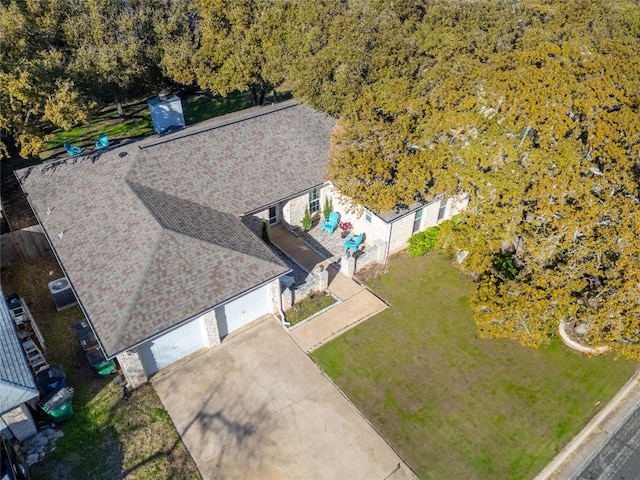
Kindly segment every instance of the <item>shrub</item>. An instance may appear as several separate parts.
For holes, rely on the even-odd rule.
[[[323,210],[323,215],[325,219],[329,218],[330,215],[332,211],[328,195],[325,198]]]
[[[308,207],[307,209],[306,207],[304,216],[302,220],[302,226],[305,231],[309,231],[312,227],[312,221]]]
[[[266,220],[264,218],[262,221],[262,238],[266,243],[270,245],[271,243],[268,231],[267,224]]]
[[[438,240],[439,226],[435,226],[427,228],[423,231],[417,233],[409,238],[409,244],[408,251],[411,257],[416,257],[423,256],[434,248]]]
[[[518,271],[511,254],[506,252],[499,252],[494,258],[493,263],[493,267],[500,273],[505,277],[510,280],[514,279],[517,275]]]

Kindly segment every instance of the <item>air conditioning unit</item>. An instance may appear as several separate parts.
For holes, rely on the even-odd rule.
[[[77,300],[69,282],[65,277],[49,282],[48,286],[53,298],[57,310],[59,311],[77,304]]]

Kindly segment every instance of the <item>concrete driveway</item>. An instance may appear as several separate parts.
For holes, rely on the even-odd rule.
[[[230,337],[219,346],[155,378],[153,385],[199,469],[204,479],[393,479],[416,478],[387,444],[294,342],[272,317],[257,323]]]

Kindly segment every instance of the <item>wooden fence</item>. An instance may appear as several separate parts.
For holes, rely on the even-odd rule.
[[[34,259],[49,254],[51,250],[50,246],[39,224],[31,227],[0,235],[0,263],[3,267],[19,261]]]

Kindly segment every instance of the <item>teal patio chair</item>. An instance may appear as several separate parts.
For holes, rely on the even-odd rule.
[[[327,230],[331,236],[337,227],[339,220],[339,216],[337,212],[331,212],[327,219],[323,220],[322,225],[321,231]]]
[[[82,151],[81,147],[75,146],[73,146],[70,142],[66,142],[65,144],[64,142],[64,147],[69,154],[70,156],[74,156],[79,155]]]
[[[345,247],[345,253],[346,253],[350,250],[357,251],[357,250],[363,239],[363,233],[362,233],[358,235],[350,235],[346,238],[344,243]]]
[[[97,142],[95,142],[95,148],[98,149],[103,149],[108,147],[109,143],[108,136],[105,134],[100,134],[99,138]]]

